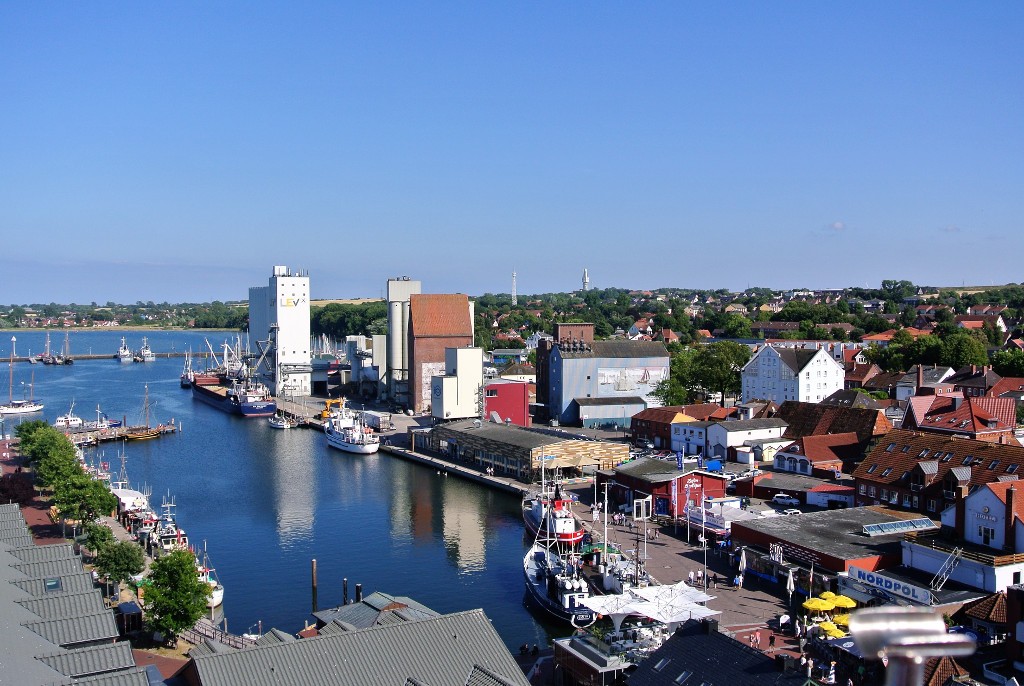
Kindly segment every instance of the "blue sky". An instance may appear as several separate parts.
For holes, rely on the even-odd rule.
[[[265,284],[274,263],[309,271],[314,297],[379,297],[388,277],[406,275],[422,280],[425,292],[509,293],[514,269],[520,294],[576,290],[586,266],[593,286],[726,288],[878,286],[887,277],[937,285],[1022,282],[1024,170],[1024,6],[1018,2],[709,3],[355,2],[74,3],[0,2],[0,303],[244,300],[249,285]]]

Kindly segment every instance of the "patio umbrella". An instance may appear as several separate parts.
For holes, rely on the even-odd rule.
[[[802,604],[802,607],[813,612],[822,612],[832,610],[836,607],[834,605],[831,601],[819,598],[810,598]]]
[[[838,608],[844,608],[848,609],[856,607],[857,603],[854,599],[844,595],[836,595],[829,600]]]
[[[825,591],[818,596],[823,599],[829,600],[835,597],[837,595],[836,594],[830,591]]]
[[[838,614],[833,617],[833,623],[839,626],[848,626],[850,614]]]
[[[826,632],[834,631],[838,629],[838,628],[833,622],[829,621],[825,621],[818,625],[820,629]]]
[[[713,599],[714,597],[689,586],[682,581],[676,584],[666,585],[659,585],[631,588],[630,593],[643,599],[654,602],[672,602],[681,599],[694,603],[703,603]]]
[[[836,639],[837,638],[844,638],[848,635],[845,632],[837,628],[830,631],[826,631],[826,635],[830,638]]]
[[[681,602],[677,603],[661,604],[653,602],[645,602],[636,604],[637,612],[654,620],[668,625],[669,632],[673,632],[677,625],[690,619],[699,619],[720,614],[720,612],[711,610],[705,607],[691,603]]]
[[[636,608],[641,602],[634,596],[627,592],[622,594],[614,594],[599,596],[592,596],[584,598],[579,602],[599,614],[608,616],[612,619],[615,631],[617,634],[625,617],[638,612]]]

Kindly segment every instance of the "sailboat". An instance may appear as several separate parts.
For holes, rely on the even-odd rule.
[[[224,595],[224,587],[217,576],[214,568],[210,566],[209,557],[206,550],[206,543],[204,540],[204,544],[201,561],[198,553],[196,556],[197,572],[200,580],[204,582],[210,586],[211,593],[207,601],[207,607],[212,609],[218,607],[223,603]]]
[[[30,396],[28,400],[22,399],[17,401],[13,397],[13,369],[14,349],[13,344],[16,339],[12,336],[12,350],[9,365],[9,403],[0,406],[0,415],[13,415],[28,414],[43,411],[44,404],[33,402],[31,394],[32,388],[34,384],[30,383],[29,387],[30,391]]]
[[[143,410],[145,424],[142,426],[129,428],[124,437],[129,440],[145,440],[155,438],[161,435],[165,430],[164,426],[151,427],[149,423],[150,421],[150,405],[148,393],[148,385],[146,385],[145,390]]]

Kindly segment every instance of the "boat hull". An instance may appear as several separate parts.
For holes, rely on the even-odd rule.
[[[269,417],[274,415],[277,410],[276,401],[272,400],[250,401],[237,401],[227,394],[227,389],[222,386],[193,384],[192,389],[193,397],[227,413],[247,417]]]
[[[537,539],[546,540],[552,537],[535,510],[524,505],[523,513],[524,525],[533,537]],[[566,546],[575,546],[581,544],[585,534],[585,530],[580,522],[574,518],[574,524],[575,528],[570,532],[559,532],[553,536],[559,544]]]
[[[356,454],[373,454],[379,451],[379,443],[361,444],[346,441],[338,437],[331,438],[328,434],[328,445],[339,450]]]
[[[538,563],[540,556],[544,556],[552,563],[558,558],[538,543],[531,547],[524,558],[524,579],[529,598],[536,607],[558,621],[565,622],[577,627],[584,627],[593,623],[597,618],[595,612],[584,606],[566,607],[550,596],[548,592],[549,581],[545,572],[546,566]]]
[[[40,412],[44,409],[44,405],[40,403],[27,402],[29,403],[15,403],[11,405],[6,405],[0,406],[0,414],[5,415],[13,415],[30,414]]]

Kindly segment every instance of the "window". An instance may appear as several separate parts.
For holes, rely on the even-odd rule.
[[[934,512],[936,508],[936,503],[935,499],[926,499],[926,509],[930,512]]]
[[[861,495],[864,495],[866,492],[866,485],[862,483],[858,485],[858,490]]]
[[[909,445],[905,445],[901,450],[902,453],[908,453],[910,449],[910,447]]]
[[[888,490],[884,488],[883,488],[881,489],[880,490],[880,497],[882,501],[888,500]]]
[[[44,579],[44,584],[45,592],[60,592],[62,589],[62,582],[60,577],[52,577]]]
[[[888,445],[885,450],[887,452],[893,452],[897,443],[893,442]]]
[[[868,495],[873,498],[876,494],[876,487],[874,486],[869,486],[868,489]]]
[[[973,456],[969,455],[967,455],[963,460],[963,465],[968,465],[972,464],[973,458]]]
[[[1016,464],[1011,464],[1006,467],[1005,472],[1009,474],[1014,474],[1017,470],[1018,465]]]
[[[499,392],[495,389],[487,389],[485,392],[485,396],[488,397],[497,397],[498,393]]]
[[[952,459],[953,455],[953,453],[951,452],[947,452],[941,459],[942,462],[948,462]]]
[[[892,472],[892,468],[890,467],[885,469],[884,469],[880,476],[882,477],[886,477]]]
[[[871,474],[873,474],[875,470],[876,470],[878,465],[876,464],[871,464],[866,471],[866,473]]]
[[[675,680],[674,680],[676,684],[682,684],[686,682],[692,674],[692,671],[688,670],[684,670],[683,672],[679,674]]]
[[[918,458],[922,458],[928,455],[929,451],[929,449],[925,448],[927,449],[923,449],[918,455]]]
[[[989,470],[993,470],[997,469],[999,465],[999,461],[998,460],[994,460],[989,464],[988,468]]]

